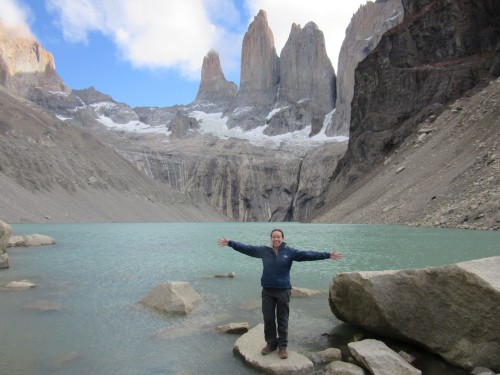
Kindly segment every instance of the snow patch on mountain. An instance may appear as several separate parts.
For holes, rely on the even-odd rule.
[[[301,149],[313,147],[321,143],[328,142],[345,142],[348,138],[343,136],[333,137],[329,137],[325,135],[325,130],[334,112],[330,112],[325,118],[322,130],[314,136],[310,138],[311,126],[306,127],[302,130],[290,133],[273,136],[264,135],[264,131],[267,125],[263,125],[249,131],[244,131],[240,127],[228,128],[227,123],[227,117],[222,117],[222,113],[207,113],[200,111],[192,111],[189,115],[193,117],[198,121],[200,126],[199,133],[212,135],[222,139],[226,139],[233,138],[246,140],[256,146],[274,148],[297,148]],[[97,119],[100,123],[108,128],[121,131],[141,133],[154,133],[170,135],[171,131],[168,130],[168,124],[160,126],[152,126],[137,120],[130,121],[126,123],[118,123],[104,114],[99,114]],[[99,104],[101,108],[105,105]]]

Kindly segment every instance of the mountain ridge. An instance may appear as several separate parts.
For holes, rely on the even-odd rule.
[[[191,200],[207,203],[233,221],[297,221],[381,223],[489,229],[498,229],[498,180],[493,172],[498,170],[498,128],[486,128],[490,137],[480,140],[473,126],[485,109],[492,124],[498,116],[492,107],[482,106],[481,95],[488,96],[487,104],[497,100],[488,89],[496,84],[500,62],[494,31],[500,23],[498,7],[492,0],[483,0],[472,10],[462,0],[440,1],[440,6],[431,6],[424,0],[414,4],[402,1],[405,18],[387,31],[377,28],[383,35],[355,69],[349,145],[324,136],[329,119],[335,115],[335,111],[325,114],[322,122],[308,101],[301,101],[279,108],[269,107],[254,118],[248,116],[248,130],[257,123],[262,125],[246,132],[247,139],[232,138],[239,127],[229,126],[216,112],[210,115],[195,111],[190,105],[165,108],[132,108],[92,89],[59,93],[31,90],[28,97],[56,114],[68,124],[81,128],[115,150],[145,175],[160,181]],[[464,129],[477,149],[462,156],[464,166],[437,169],[443,176],[434,173],[432,167],[453,156],[461,149],[448,147],[446,142],[456,142],[466,149],[457,129]],[[372,7],[373,17],[381,17],[374,25],[387,24],[387,13],[393,12],[394,3],[389,0]],[[485,54],[464,60],[463,52],[482,44]],[[457,118],[456,113],[466,113],[470,117],[460,119],[460,127],[448,128],[444,119]],[[424,149],[425,165],[405,163]],[[215,126],[226,126],[227,132],[218,137],[204,130]],[[479,32],[464,33],[473,17],[479,20]],[[430,65],[424,60],[434,53],[434,58],[448,54],[448,59]],[[453,100],[462,100],[471,109],[453,108]],[[426,186],[419,185],[418,177],[434,176]],[[307,133],[306,140],[293,141],[295,135]],[[353,16],[352,34],[360,21]],[[440,16],[450,21],[446,24],[436,23]],[[258,23],[267,33],[263,15]],[[434,46],[446,46],[448,52],[444,53]],[[484,9],[489,9],[487,19],[481,16]],[[409,194],[416,186],[420,186],[418,193]],[[444,33],[429,33],[434,27]],[[320,145],[312,140],[323,136]],[[456,202],[457,197],[463,197],[463,205]],[[435,154],[438,160],[425,158]],[[446,86],[446,82],[456,82],[453,86]],[[401,178],[414,185],[401,183]],[[441,126],[433,129],[433,121]],[[456,31],[458,39],[450,38]],[[491,65],[484,70],[486,60]],[[223,73],[217,70],[221,82]],[[485,127],[483,121],[476,129]],[[380,187],[379,180],[387,183]]]

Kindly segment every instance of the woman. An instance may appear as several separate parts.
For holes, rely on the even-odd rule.
[[[338,260],[342,258],[342,254],[335,251],[329,252],[301,251],[289,247],[284,241],[284,232],[280,229],[274,229],[271,233],[271,244],[266,246],[253,246],[222,238],[217,241],[220,247],[228,246],[239,252],[252,257],[261,258],[263,265],[263,271],[261,279],[262,293],[262,308],[264,323],[264,334],[267,345],[261,350],[262,355],[266,355],[278,349],[280,358],[287,359],[289,305],[291,293],[290,271],[293,261],[308,261],[328,259]]]

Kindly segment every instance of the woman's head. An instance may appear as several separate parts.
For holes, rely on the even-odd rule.
[[[273,246],[274,247],[272,248],[279,249],[284,239],[284,234],[282,230],[280,229],[273,229],[270,236],[271,238],[271,242]]]
[[[280,233],[282,238],[284,239],[284,232],[280,229],[276,228],[272,230],[270,236],[272,238],[274,233],[277,232],[279,232]]]

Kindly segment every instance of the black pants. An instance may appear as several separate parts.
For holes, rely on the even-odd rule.
[[[288,344],[288,331],[289,309],[289,305],[291,293],[291,289],[277,289],[263,288],[262,293],[262,308],[264,323],[264,333],[266,344],[273,348],[278,347],[281,349],[286,348]]]

